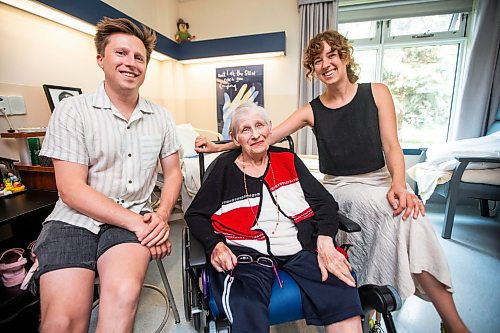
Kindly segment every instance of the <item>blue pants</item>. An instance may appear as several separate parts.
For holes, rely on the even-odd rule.
[[[269,324],[268,309],[272,286],[275,276],[274,268],[260,265],[254,262],[247,264],[238,264],[232,272],[224,273],[214,272],[212,276],[212,291],[219,309],[224,312],[232,324],[232,332],[269,332]],[[357,289],[348,286],[330,273],[326,282],[322,282],[317,260],[317,253],[303,250],[292,256],[282,257],[276,257],[274,261],[280,269],[286,271],[297,283],[301,289],[303,310],[307,324],[312,325],[327,325],[363,314]],[[231,247],[236,256],[243,253],[250,254],[255,258],[263,255],[255,252],[250,252],[246,249]]]

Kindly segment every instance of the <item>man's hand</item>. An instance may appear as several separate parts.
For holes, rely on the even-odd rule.
[[[219,242],[215,247],[211,255],[211,262],[214,268],[219,272],[224,272],[229,271],[234,269],[237,264],[237,258],[233,253],[223,242]]]
[[[171,253],[171,247],[172,249],[171,241],[167,239],[167,241],[160,245],[155,245],[147,248],[150,250],[151,255],[151,259],[155,260],[156,259],[162,259],[166,256],[169,256]]]
[[[419,214],[425,217],[425,207],[421,200],[414,194],[408,191],[405,186],[396,186],[393,184],[387,194],[387,199],[393,210],[393,216],[397,216],[403,212],[403,210],[405,211],[402,217],[405,221],[413,212],[413,219],[417,218]]]
[[[164,217],[159,214],[154,212],[155,213],[146,213],[143,217],[144,228],[140,231],[135,233],[142,245],[149,247],[156,245],[160,245],[164,243],[168,240],[169,234],[169,226],[167,222],[168,217]]]
[[[320,235],[317,242],[318,254],[318,263],[322,276],[322,281],[327,281],[328,273],[329,272],[351,287],[356,287],[356,283],[351,273],[352,269],[346,257],[335,249],[332,237]]]

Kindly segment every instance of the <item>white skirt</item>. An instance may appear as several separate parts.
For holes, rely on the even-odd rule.
[[[336,238],[339,244],[348,243],[353,245],[349,251],[349,257],[352,267],[356,271],[359,285],[368,284],[385,285],[389,284],[397,289],[403,300],[414,294],[424,299],[429,300],[413,275],[425,271],[429,273],[446,286],[447,290],[452,292],[451,278],[448,264],[436,235],[428,219],[420,215],[416,220],[410,217],[404,222],[401,214],[393,218],[393,211],[386,197],[391,184],[391,176],[386,167],[376,171],[366,174],[351,176],[334,176],[326,175],[323,182],[325,187],[333,196],[338,203],[340,211],[361,226],[362,231],[357,233],[347,233],[340,231]]]

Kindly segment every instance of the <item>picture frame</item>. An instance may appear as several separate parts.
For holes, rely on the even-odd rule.
[[[51,112],[53,112],[55,108],[60,102],[63,99],[69,97],[82,94],[81,88],[70,87],[51,85],[44,84],[43,87]]]

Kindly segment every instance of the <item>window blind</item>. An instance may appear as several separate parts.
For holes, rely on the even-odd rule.
[[[344,23],[360,21],[369,21],[382,20],[396,18],[436,15],[455,13],[470,12],[472,11],[473,0],[420,0],[408,1],[398,0],[394,1],[352,0],[341,0],[339,4],[339,23]]]

